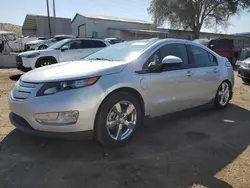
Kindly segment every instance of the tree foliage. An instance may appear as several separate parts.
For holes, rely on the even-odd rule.
[[[169,22],[172,28],[181,28],[193,31],[194,38],[199,38],[200,31],[202,26],[208,28],[210,28],[219,25],[226,27],[228,26],[228,21],[230,16],[237,14],[240,10],[244,9],[248,9],[250,6],[250,0],[152,0],[152,1],[148,10],[151,15],[155,21],[155,24],[162,25],[165,21]]]

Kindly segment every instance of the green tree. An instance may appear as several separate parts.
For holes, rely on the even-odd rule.
[[[249,9],[250,5],[250,0],[152,0],[152,1],[148,10],[152,16],[156,25],[162,25],[167,20],[172,28],[179,29],[181,28],[187,30],[191,30],[195,39],[199,38],[200,34],[201,27],[209,28],[214,27],[219,25],[227,28],[228,24],[229,17],[236,14],[240,11],[244,9]]]

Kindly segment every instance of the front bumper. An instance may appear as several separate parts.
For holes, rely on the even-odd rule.
[[[98,84],[93,85],[88,87],[65,91],[59,92],[53,95],[43,96],[36,97],[36,94],[43,84],[38,84],[31,92],[30,94],[19,92],[19,91],[15,93],[15,90],[11,91],[10,95],[9,100],[10,111],[25,120],[30,127],[36,131],[50,132],[57,133],[73,133],[77,132],[90,131],[94,129],[95,116],[100,105],[105,96],[104,95],[102,90]],[[56,112],[71,111],[75,110],[79,112],[78,120],[75,124],[65,125],[44,125],[35,120],[34,116],[38,113]],[[11,120],[14,126],[18,127],[19,121],[15,122]],[[17,95],[21,98],[16,98]]]
[[[23,62],[21,56],[17,55],[19,56],[16,56],[16,65],[17,69],[21,70],[22,71],[26,72],[30,70],[31,70],[31,68],[25,67],[23,66]]]
[[[245,79],[250,79],[250,69],[245,69],[240,67],[238,72],[238,76]]]
[[[74,138],[91,137],[93,136],[93,131],[89,130],[91,131],[76,132],[70,133],[63,133],[47,132],[36,130],[30,125],[28,123],[25,119],[13,113],[9,113],[9,118],[12,124],[19,130],[25,133],[37,136],[42,136],[55,138]]]

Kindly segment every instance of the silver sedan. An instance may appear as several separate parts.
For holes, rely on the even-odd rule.
[[[82,133],[90,133],[98,140],[105,145],[118,146],[125,144],[133,137],[140,124],[142,124],[144,116],[155,117],[179,111],[212,102],[215,108],[225,108],[232,97],[234,82],[234,76],[232,67],[228,60],[203,46],[190,41],[171,39],[160,40],[156,39],[143,40],[126,42],[114,45],[97,52],[80,61],[62,63],[36,69],[23,75],[10,93],[9,101],[11,110],[10,117],[12,124],[22,131],[33,134],[52,136],[63,136],[78,135]]]

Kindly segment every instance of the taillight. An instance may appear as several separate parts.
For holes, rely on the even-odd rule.
[[[226,67],[232,67],[231,63],[228,61],[226,62],[225,63]]]

